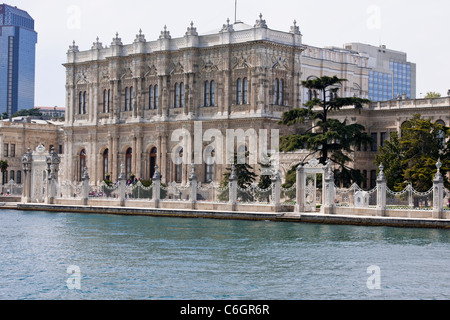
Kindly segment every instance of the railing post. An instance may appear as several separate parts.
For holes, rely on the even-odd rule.
[[[325,177],[324,178],[325,183],[323,192],[324,192],[322,211],[323,214],[334,214],[334,210],[335,204],[334,206],[335,194],[335,187],[334,176],[331,165],[331,163],[328,159],[326,169],[324,173]]]
[[[152,178],[152,201],[154,204],[154,208],[158,208],[159,206],[160,199],[161,179],[161,175],[159,171],[159,169],[157,165],[155,165],[155,172]]]
[[[235,211],[236,210],[237,198],[237,176],[235,172],[235,166],[233,163],[231,172],[229,178],[229,206],[231,211]]]
[[[54,200],[56,197],[56,192],[57,194],[55,171],[55,166],[52,164],[50,167],[51,170],[49,175],[48,182],[47,195],[47,199],[46,199],[48,204],[54,204]]]
[[[26,152],[22,158],[22,167],[24,174],[24,179],[22,195],[22,201],[23,203],[27,203],[31,202],[31,183],[32,161],[32,153],[30,148],[29,147],[27,152]]]
[[[281,205],[281,200],[280,202],[281,196],[281,178],[279,173],[277,170],[271,178],[272,186],[272,204],[274,208],[274,212],[276,212],[280,211]]]
[[[197,200],[197,177],[195,171],[195,164],[191,164],[191,172],[189,176],[190,186],[190,192],[189,201],[191,205],[191,209],[195,209]]]
[[[90,188],[89,181],[89,176],[87,172],[87,168],[85,167],[83,172],[82,179],[82,184],[81,197],[82,205],[86,206],[88,204],[88,200]]]
[[[442,174],[440,173],[440,169],[441,165],[440,158],[436,164],[437,170],[435,177],[434,175],[433,184],[433,210],[432,217],[435,219],[442,219],[443,217],[443,206],[444,180]]]
[[[118,189],[119,205],[121,206],[125,206],[125,194],[126,182],[126,178],[124,170],[124,164],[122,163],[120,167],[121,167],[121,172],[118,179]]]
[[[296,199],[295,212],[298,213],[304,212],[305,188],[305,179],[304,168],[302,164],[298,164],[300,165],[296,168]]]
[[[377,198],[376,215],[379,216],[385,216],[386,214],[386,193],[387,189],[386,178],[384,174],[384,167],[381,163],[379,167],[380,171],[377,178]]]

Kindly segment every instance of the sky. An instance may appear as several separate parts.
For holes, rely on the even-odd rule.
[[[341,47],[346,43],[359,42],[378,46],[385,45],[390,49],[406,52],[409,61],[417,64],[417,98],[421,98],[429,91],[438,92],[445,97],[450,86],[450,60],[447,55],[450,50],[450,20],[448,16],[450,9],[450,0],[430,0],[426,1],[408,0],[341,0],[304,1],[296,0],[237,0],[237,20],[253,25],[261,13],[269,28],[287,32],[295,19],[303,35],[303,44],[320,47],[334,46]],[[173,38],[183,37],[192,20],[199,34],[222,28],[228,17],[233,22],[235,18],[235,0],[169,0],[163,1],[141,0],[3,0],[8,4],[27,11],[35,20],[35,29],[38,33],[38,43],[36,49],[36,81],[35,106],[65,106],[65,69],[62,64],[66,62],[66,52],[74,40],[78,46],[80,51],[89,50],[98,36],[103,45],[109,46],[117,31],[124,44],[131,44],[141,28],[148,42],[158,38],[165,25]]]

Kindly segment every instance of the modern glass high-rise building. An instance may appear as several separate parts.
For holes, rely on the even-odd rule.
[[[346,49],[355,51],[367,55],[369,59],[369,66],[371,70],[369,74],[369,99],[375,102],[380,101],[385,101],[399,98],[416,99],[416,64],[407,61],[407,54],[403,52],[388,49],[383,45],[378,47],[359,43],[351,43],[343,45]]]
[[[7,112],[10,116],[19,110],[34,108],[35,82],[35,56],[37,40],[37,34],[34,29],[34,21],[30,15],[25,11],[5,4],[0,4],[0,114]]]

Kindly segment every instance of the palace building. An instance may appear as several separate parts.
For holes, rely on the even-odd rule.
[[[117,179],[122,167],[127,177],[151,179],[157,165],[162,175],[162,183],[176,182],[184,184],[188,182],[191,166],[200,151],[204,157],[203,163],[196,162],[195,171],[201,183],[220,182],[228,164],[216,160],[226,158],[225,147],[220,148],[219,140],[231,132],[237,136],[234,152],[249,150],[251,141],[257,137],[259,141],[268,141],[267,150],[276,149],[276,145],[270,143],[271,130],[280,129],[280,136],[293,128],[276,125],[283,112],[299,107],[318,94],[302,87],[300,82],[311,77],[334,76],[347,79],[337,93],[341,96],[359,96],[367,99],[369,77],[368,56],[347,50],[316,48],[302,44],[302,35],[295,21],[287,31],[271,30],[261,15],[254,25],[237,22],[231,25],[229,20],[216,32],[200,34],[191,22],[183,37],[173,38],[165,26],[158,39],[149,42],[140,30],[132,44],[123,44],[117,33],[109,47],[96,40],[90,50],[80,51],[74,41],[67,54],[66,71],[66,109],[64,131],[64,180],[80,181],[84,167],[88,168],[91,181],[98,183],[108,176],[113,180]],[[172,141],[177,130],[185,130],[184,142],[198,139],[197,123],[201,123],[201,145],[194,143],[180,145],[180,140]],[[182,157],[186,161],[176,161]]]

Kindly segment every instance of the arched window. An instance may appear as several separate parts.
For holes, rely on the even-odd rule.
[[[82,150],[81,150],[79,158],[79,180],[80,182],[83,175],[83,173],[86,167],[86,150],[84,149]]]
[[[23,183],[22,182],[22,181],[21,177],[22,173],[21,171],[17,171],[16,183],[19,184]]]
[[[155,169],[157,162],[157,148],[155,147],[151,149],[150,154],[150,179],[152,179],[155,173]]]
[[[129,105],[130,97],[130,92],[128,87],[126,87],[125,90],[125,111],[126,111],[130,110],[128,109]]]
[[[247,104],[248,102],[248,80],[249,79],[245,78],[243,80],[243,104]]]
[[[106,180],[108,175],[109,175],[109,168],[108,170],[109,165],[108,161],[109,151],[107,148],[103,153],[103,179]]]
[[[149,90],[149,110],[154,109],[154,90],[153,85],[150,85]]]
[[[130,179],[130,178],[132,171],[132,148],[128,148],[126,152],[125,169],[125,173],[126,179]]]
[[[15,181],[15,171],[11,170],[13,171],[10,171],[10,181],[13,180],[11,181]]]
[[[242,81],[239,77],[237,80],[237,95],[236,104],[240,105],[242,102]]]

